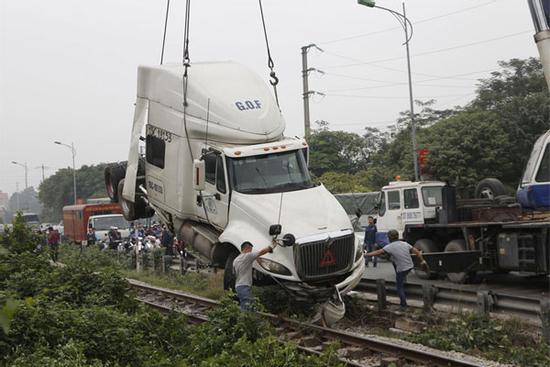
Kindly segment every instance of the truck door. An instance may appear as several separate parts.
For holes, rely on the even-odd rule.
[[[218,153],[210,153],[205,156],[205,189],[202,195],[202,200],[208,216],[208,221],[213,225],[221,229],[225,228],[228,218],[228,204],[229,198],[228,191],[228,187],[225,174],[226,170],[223,156]]]
[[[391,189],[381,193],[384,195],[380,205],[384,205],[384,212],[380,211],[382,208],[379,209],[379,217],[377,223],[378,232],[386,233],[390,230],[393,229],[397,230],[401,236],[403,229],[402,216],[401,193],[401,189]]]
[[[423,214],[420,204],[419,197],[418,188],[408,188],[403,190],[403,199],[402,222],[403,228],[408,224],[420,224],[424,223]]]

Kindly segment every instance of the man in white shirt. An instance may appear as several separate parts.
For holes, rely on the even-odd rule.
[[[241,244],[241,254],[236,257],[233,263],[233,270],[234,268],[236,278],[235,287],[240,304],[241,311],[249,311],[251,308],[253,300],[251,289],[253,281],[252,277],[253,263],[257,258],[267,253],[272,251],[276,244],[274,243],[271,245],[264,248],[258,252],[252,252],[253,246],[250,242],[246,241]]]
[[[422,255],[421,251],[415,248],[405,241],[398,241],[399,236],[397,230],[390,230],[387,235],[390,243],[378,250],[366,254],[366,256],[378,256],[385,253],[391,255],[396,274],[396,286],[398,294],[400,298],[400,304],[403,309],[407,306],[405,291],[404,287],[408,273],[415,267],[411,256],[411,252],[420,258],[421,262],[422,268],[429,270],[428,266]]]

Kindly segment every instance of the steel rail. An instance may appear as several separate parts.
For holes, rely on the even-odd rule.
[[[408,346],[372,337],[324,327],[265,313],[257,313],[269,320],[276,326],[284,329],[286,333],[293,331],[300,333],[309,333],[328,340],[338,341],[347,346],[368,349],[369,351],[400,358],[432,366],[459,367],[470,367],[479,366],[479,364],[436,353],[432,350],[428,351],[419,350]],[[212,308],[219,304],[217,301],[178,291],[152,286],[145,283],[133,280],[129,280],[131,286],[143,291],[161,296],[165,300],[169,298]],[[161,311],[166,312],[171,311],[172,307],[147,300],[139,300]],[[207,322],[206,318],[195,315],[188,315],[193,318],[192,322]],[[300,350],[310,353],[318,353],[318,351],[304,346],[299,346]],[[347,365],[357,367],[362,365],[347,359],[342,359]]]

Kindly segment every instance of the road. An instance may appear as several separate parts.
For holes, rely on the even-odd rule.
[[[549,297],[550,291],[550,278],[542,276],[537,277],[533,276],[521,275],[517,273],[502,274],[482,273],[477,275],[472,284],[454,284],[442,278],[431,280],[424,280],[417,277],[413,270],[408,277],[408,282],[423,284],[427,283],[439,286],[450,287],[458,289],[481,290],[491,290],[496,292],[521,296],[542,298]],[[376,279],[395,280],[395,274],[392,263],[385,261],[379,262],[376,268],[372,267],[372,262],[366,270],[363,278],[372,279]]]

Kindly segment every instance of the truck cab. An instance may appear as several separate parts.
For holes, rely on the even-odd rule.
[[[185,80],[183,65],[141,66],[138,71],[138,94],[128,162],[111,165],[104,173],[110,199],[119,203],[127,220],[141,219],[154,212],[186,245],[189,251],[216,267],[224,268],[224,286],[231,287],[233,259],[239,254],[240,245],[246,241],[253,243],[255,251],[275,242],[281,244],[254,264],[254,276],[257,283],[267,282],[280,284],[299,297],[325,301],[336,292],[347,293],[361,280],[364,269],[361,245],[355,238],[351,222],[343,208],[323,185],[314,185],[308,171],[308,144],[303,138],[284,136],[285,120],[267,84],[247,68],[234,62],[194,63]],[[141,141],[145,142],[145,157],[139,155]]]
[[[120,233],[122,238],[128,238],[130,235],[129,223],[125,219],[122,214],[108,214],[104,215],[96,215],[89,217],[88,222],[87,228],[94,228],[95,230],[96,238],[99,240],[103,240],[108,233],[111,227],[116,227]]]
[[[522,208],[537,210],[550,210],[550,130],[537,139],[534,145],[523,175],[522,180],[518,187],[516,197]]]
[[[441,208],[443,199],[442,190],[446,183],[435,181],[423,181],[419,182],[405,181],[394,181],[383,187],[380,194],[377,223],[378,232],[377,242],[383,244],[388,244],[387,232],[392,229],[397,230],[402,238],[405,226],[425,223],[436,222],[438,208]]]

